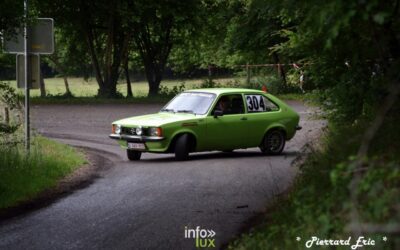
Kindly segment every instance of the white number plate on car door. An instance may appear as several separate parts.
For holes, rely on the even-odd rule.
[[[132,143],[128,142],[128,148],[131,149],[141,150],[145,150],[145,144],[143,143]]]

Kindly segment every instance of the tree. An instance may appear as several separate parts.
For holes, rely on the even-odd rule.
[[[173,67],[175,71],[186,72],[191,70],[200,68],[205,69],[212,65],[225,66],[229,64],[227,59],[229,54],[224,52],[226,52],[225,40],[229,21],[234,14],[231,6],[236,2],[223,0],[224,1],[203,1],[196,14],[196,18],[192,24],[194,27],[194,32],[188,32],[181,34],[182,37],[179,43],[175,43],[175,46],[172,48],[169,62],[171,67]]]
[[[130,2],[121,0],[113,1],[96,1],[96,4],[81,0],[76,0],[66,1],[56,0],[54,1],[37,1],[38,10],[45,15],[50,15],[56,19],[56,25],[62,30],[63,36],[73,39],[77,46],[82,46],[90,57],[97,82],[99,86],[98,96],[107,97],[114,97],[118,96],[116,86],[120,73],[122,63],[127,53],[128,44],[130,37],[129,29],[127,29],[129,21],[128,17]]]
[[[278,65],[282,63],[282,54],[278,51],[270,50],[275,46],[287,40],[286,38],[280,35],[280,31],[287,28],[290,24],[284,23],[280,17],[276,4],[267,4],[262,0],[243,0],[231,5],[232,17],[228,25],[225,42],[227,56],[231,58],[230,61],[236,64],[244,64],[248,62],[255,63],[259,63],[272,62]],[[286,75],[283,67],[279,66],[277,68],[284,87],[286,86]]]
[[[21,28],[24,22],[24,18],[23,1],[3,0],[0,4],[0,41],[5,37],[13,37],[16,33],[16,28]],[[2,45],[4,43],[0,42],[0,77],[10,79],[15,76],[15,66],[10,66],[15,64],[15,57],[10,56],[6,55],[2,55],[3,51]]]
[[[24,14],[23,3],[22,1],[6,0],[2,0],[1,4],[0,5],[0,38],[4,36],[8,36],[8,37],[14,34],[15,34],[16,28],[21,28],[24,22]]]
[[[300,2],[289,0],[285,0],[275,4],[286,11],[281,12],[281,17],[284,21],[295,23],[291,29],[282,30],[281,34],[288,39],[274,48],[287,56],[312,63],[307,68],[310,76],[309,81],[322,92],[321,97],[327,100],[327,108],[337,110],[332,113],[334,118],[344,121],[351,122],[361,117],[372,116],[386,94],[389,83],[398,81],[399,74],[398,69],[400,62],[400,38],[397,33],[400,28],[399,12],[400,4],[398,0],[387,1],[383,3],[377,0],[362,2],[350,2],[342,0],[327,2],[314,1]]]
[[[68,76],[75,75],[84,76],[85,79],[89,77],[89,74],[91,70],[90,58],[87,52],[86,47],[84,43],[80,42],[81,40],[77,35],[69,33],[70,34],[59,28],[55,28],[55,42],[56,46],[53,54],[43,57],[42,58],[48,62],[63,78],[66,91],[64,95],[67,96],[72,96],[68,80]]]
[[[97,12],[92,11],[93,8],[86,2],[82,0],[81,5],[82,13],[85,13],[82,18],[83,24],[83,28],[94,68],[96,76],[96,79],[99,85],[99,96],[108,97],[113,97],[117,96],[116,86],[120,73],[120,69],[121,65],[128,53],[128,46],[131,35],[130,31],[128,29],[128,23],[123,17],[122,13],[125,13],[124,7],[130,5],[124,4],[120,1],[108,1],[99,6],[99,8]],[[104,39],[103,42],[99,39]],[[98,15],[92,15],[96,13]],[[103,18],[105,16],[108,18]]]
[[[134,18],[132,34],[136,48],[139,52],[143,62],[145,72],[149,86],[149,95],[156,95],[159,89],[160,83],[163,77],[164,70],[173,45],[180,42],[183,38],[185,34],[194,32],[196,13],[200,8],[201,2],[195,0],[181,1],[162,1],[152,0],[150,1],[136,1],[134,5]]]

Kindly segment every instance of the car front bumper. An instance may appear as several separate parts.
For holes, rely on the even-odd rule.
[[[152,136],[143,136],[131,135],[127,135],[121,134],[123,135],[117,134],[111,134],[108,136],[112,139],[120,140],[124,140],[130,142],[157,142],[161,141],[165,139],[164,137]]]

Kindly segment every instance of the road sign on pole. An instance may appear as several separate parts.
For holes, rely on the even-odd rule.
[[[25,88],[25,82],[29,83],[28,84],[29,89],[36,89],[40,88],[40,78],[41,74],[40,69],[40,58],[39,54],[32,54],[28,55],[28,58],[30,66],[28,73],[28,77],[27,82],[25,79],[25,55],[23,54],[17,54],[16,59],[16,75],[17,87],[20,88]]]
[[[38,18],[36,23],[28,28],[26,22],[23,29],[17,30],[17,34],[16,37],[10,38],[5,37],[3,46],[6,53],[17,54],[17,79],[18,87],[25,89],[25,148],[27,153],[29,153],[30,147],[30,104],[29,102],[30,88],[39,88],[40,84],[40,59],[39,54],[52,54],[54,51],[54,21],[50,18]],[[28,0],[24,0],[24,16],[26,21],[28,14]]]
[[[37,22],[32,25],[32,26],[27,28],[27,32],[29,39],[28,47],[29,53],[46,54],[52,54],[54,51],[54,20],[51,18],[36,18]],[[17,29],[17,33],[16,37],[6,37],[4,40],[4,51],[7,53],[16,54],[25,53],[24,40],[24,33]]]
[[[29,88],[28,79],[30,67],[29,60],[28,61],[29,45],[28,28],[26,23],[25,22],[24,31],[24,56],[25,58],[24,63],[25,67],[24,68],[25,90],[25,123],[25,149],[27,154],[29,154],[30,150],[30,117],[29,112],[30,114],[29,98],[30,92]],[[24,15],[26,21],[28,14],[28,0],[24,0]]]

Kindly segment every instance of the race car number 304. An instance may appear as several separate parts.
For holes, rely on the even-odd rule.
[[[249,112],[266,111],[266,104],[265,99],[263,96],[259,95],[245,95],[246,100],[248,109]]]

